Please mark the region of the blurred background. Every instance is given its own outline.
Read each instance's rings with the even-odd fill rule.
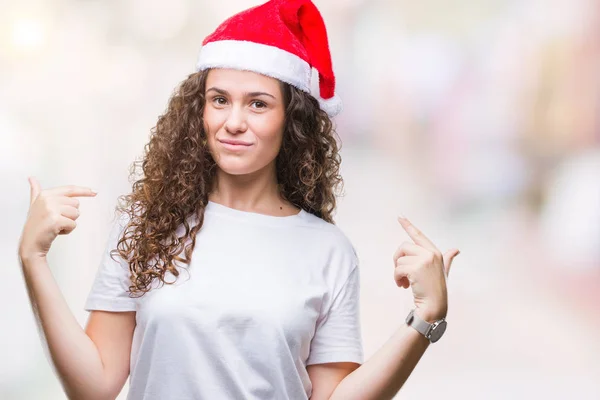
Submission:
[[[600,38],[600,2],[589,0],[370,0],[315,0],[327,24],[339,91],[346,109],[335,119],[342,144],[344,196],[340,198],[336,222],[355,244],[361,263],[361,310],[365,357],[371,357],[403,322],[412,305],[411,291],[397,287],[393,279],[393,252],[407,237],[395,217],[402,212],[442,250],[460,248],[449,278],[449,327],[442,341],[430,346],[396,399],[457,399],[600,399]],[[73,184],[92,187],[100,193],[94,198],[81,198],[81,215],[74,233],[57,238],[48,257],[51,268],[77,319],[84,325],[89,314],[82,309],[103,251],[117,196],[131,190],[128,175],[131,163],[143,154],[143,146],[174,89],[193,69],[203,38],[227,17],[261,1],[123,0],[3,0],[0,4],[0,205],[5,213],[0,243],[3,277],[0,281],[0,399],[66,399],[41,344],[17,260],[17,243],[29,208],[29,176],[36,176],[43,188]],[[127,383],[118,399],[125,399]]]

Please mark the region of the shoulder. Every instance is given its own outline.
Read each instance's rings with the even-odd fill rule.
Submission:
[[[313,240],[318,243],[320,247],[325,247],[331,255],[349,260],[351,264],[358,264],[358,255],[355,247],[352,241],[345,231],[340,226],[326,221],[312,214],[306,213],[306,227]]]

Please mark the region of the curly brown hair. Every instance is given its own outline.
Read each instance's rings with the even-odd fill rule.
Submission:
[[[209,69],[189,75],[172,94],[165,113],[159,117],[156,126],[152,128],[149,141],[144,148],[144,157],[131,165],[129,179],[134,181],[139,165],[144,175],[132,184],[132,193],[119,196],[115,212],[128,214],[129,218],[115,249],[110,252],[111,257],[118,255],[128,262],[130,273],[130,296],[137,294],[141,296],[152,288],[152,280],[157,279],[164,284],[173,284],[164,280],[167,270],[176,277],[180,275],[172,261],[190,263],[196,235],[203,225],[204,212],[216,173],[216,164],[209,151],[203,121],[203,111],[205,103],[205,85]],[[278,187],[282,198],[334,225],[332,214],[336,207],[336,190],[343,190],[343,181],[339,171],[341,161],[337,140],[338,136],[327,113],[321,109],[316,98],[286,83],[280,82],[285,104],[285,124],[281,148],[276,159]],[[182,224],[185,229],[183,236],[178,237],[176,230]],[[194,216],[197,224],[191,227],[187,217]],[[185,257],[179,257],[183,249]]]

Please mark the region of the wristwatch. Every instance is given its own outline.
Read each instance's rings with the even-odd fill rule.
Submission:
[[[411,326],[433,343],[439,340],[445,332],[447,325],[445,318],[435,321],[431,324],[427,322],[422,319],[415,313],[415,308],[409,312],[406,321],[407,325]]]

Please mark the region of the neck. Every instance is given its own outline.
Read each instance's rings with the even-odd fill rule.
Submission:
[[[283,213],[296,210],[286,200],[281,197],[278,187],[274,169],[263,169],[249,174],[237,175],[229,174],[220,169],[216,173],[214,184],[209,195],[209,200],[238,210],[279,215]]]

